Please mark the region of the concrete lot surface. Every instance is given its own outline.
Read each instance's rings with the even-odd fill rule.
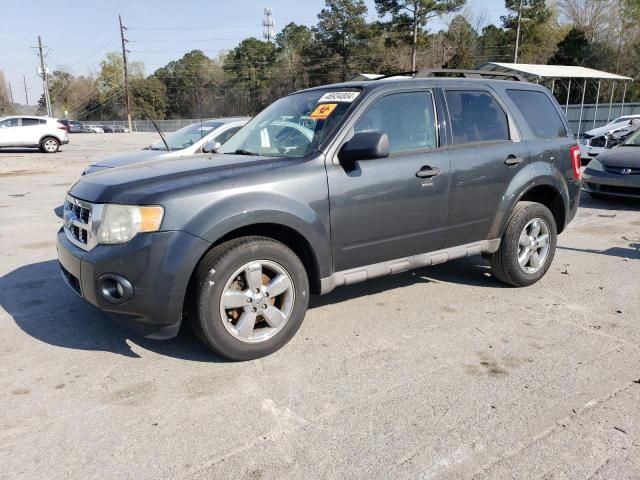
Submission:
[[[144,479],[173,478],[321,478],[640,479],[640,203],[593,201],[585,195],[577,219],[561,237],[553,267],[542,281],[527,289],[506,288],[490,277],[485,260],[472,258],[336,290],[326,297],[315,298],[299,333],[288,346],[268,358],[244,363],[227,363],[205,350],[185,328],[176,340],[160,342],[137,339],[77,297],[62,283],[56,262],[55,235],[61,223],[52,211],[63,202],[65,191],[89,162],[110,153],[146,145],[157,139],[153,134],[74,135],[59,154],[47,155],[34,151],[0,151],[0,466],[0,478],[125,478]]]

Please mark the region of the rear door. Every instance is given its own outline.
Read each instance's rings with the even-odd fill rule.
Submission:
[[[516,106],[516,116],[520,112],[519,124],[530,130],[525,136],[529,145],[533,162],[543,162],[556,165],[562,170],[568,169],[571,165],[570,158],[570,146],[576,143],[569,133],[558,110],[550,98],[543,91],[516,89],[506,89],[507,96]]]
[[[452,247],[486,239],[511,180],[529,163],[529,150],[503,104],[498,99],[494,92],[487,87],[477,88],[444,88],[450,120],[450,124],[451,188],[445,247]]]
[[[440,249],[444,240],[449,186],[449,161],[446,149],[439,148],[438,133],[433,94],[429,89],[407,91],[388,94],[374,100],[359,117],[353,127],[353,132],[378,131],[389,135],[391,155],[387,158],[360,161],[349,171],[335,162],[327,163],[327,169],[330,197],[332,245],[335,272]]]
[[[27,117],[22,117],[18,137],[21,145],[28,146],[38,145],[40,139],[46,132],[46,121],[40,119]]]

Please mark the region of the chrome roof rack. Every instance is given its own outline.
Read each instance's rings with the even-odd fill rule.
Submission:
[[[420,70],[416,73],[414,78],[452,77],[475,78],[493,79],[502,80],[527,81],[522,77],[515,73],[499,72],[495,71],[483,70],[448,69],[438,69],[428,68]]]

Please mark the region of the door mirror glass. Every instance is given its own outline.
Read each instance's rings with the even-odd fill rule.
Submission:
[[[203,153],[214,153],[220,148],[222,144],[220,142],[213,140],[215,141],[210,141],[205,144],[202,149]]]
[[[352,164],[357,161],[370,159],[385,158],[389,156],[390,152],[388,134],[376,131],[368,131],[364,132],[356,133],[348,142],[344,144],[339,153],[338,157],[341,162],[347,164]]]

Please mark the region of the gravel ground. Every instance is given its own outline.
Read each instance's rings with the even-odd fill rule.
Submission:
[[[585,196],[577,217],[560,239],[556,259],[546,278],[527,289],[506,288],[490,277],[485,260],[472,258],[339,289],[327,296],[315,298],[301,329],[289,345],[268,358],[244,363],[227,363],[209,353],[186,328],[175,340],[159,342],[135,338],[69,291],[58,276],[54,236],[61,223],[52,211],[62,203],[66,189],[88,163],[104,155],[149,144],[157,138],[152,134],[72,135],[70,144],[53,156],[26,150],[0,150],[0,466],[0,478],[203,478],[517,478],[640,479],[640,204],[591,200]]]

